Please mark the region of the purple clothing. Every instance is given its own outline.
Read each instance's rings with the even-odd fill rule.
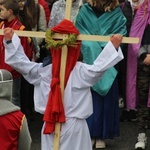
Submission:
[[[140,47],[142,38],[143,36],[144,31],[147,25],[150,24],[150,3],[148,0],[148,7],[146,13],[145,12],[145,5],[147,2],[146,0],[137,11],[134,19],[132,24],[129,36],[132,37],[139,37],[140,41],[138,44],[129,44],[128,49],[127,69],[127,79],[126,96],[127,109],[135,109],[137,105],[138,100],[137,93],[137,60]],[[148,107],[150,107],[150,93],[149,91]]]

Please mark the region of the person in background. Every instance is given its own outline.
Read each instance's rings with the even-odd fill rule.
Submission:
[[[46,31],[47,26],[46,23],[45,11],[44,11],[43,7],[34,0],[18,0],[18,5],[19,3],[20,9],[19,14],[21,22],[25,25],[25,30],[30,31]],[[29,84],[22,76],[21,83],[21,109],[23,113],[25,113],[29,122],[34,120],[35,119],[34,114],[34,106],[33,95],[34,89],[33,85]],[[32,61],[37,61],[40,57],[40,45],[43,41],[45,39],[41,38],[31,38],[29,37],[31,41],[32,53]]]
[[[12,99],[12,88],[13,80],[12,76],[10,72],[4,69],[0,69],[0,141],[1,145],[0,146],[0,150],[30,150],[31,146],[31,142],[32,142],[28,127],[27,121],[25,115],[21,112],[19,107],[14,105],[11,101]]]
[[[57,1],[53,4],[50,17],[48,25],[48,28],[53,28],[51,27],[55,26],[62,21],[65,17],[65,13],[66,1],[64,0],[61,0]],[[75,18],[78,12],[80,6],[79,5],[81,0],[73,0],[72,7],[71,21],[74,22],[75,20]]]
[[[48,25],[50,16],[50,10],[48,5],[46,1],[44,0],[38,0],[38,3],[43,6],[45,13],[47,25]]]
[[[146,149],[147,143],[147,138],[146,134],[147,134],[148,123],[150,115],[150,113],[149,115],[150,109],[148,105],[148,99],[149,89],[150,79],[149,74],[150,76],[150,42],[149,38],[150,30],[150,25],[149,23],[145,29],[142,39],[141,45],[138,56],[138,60],[137,77],[137,83],[139,100],[138,104],[137,123],[139,129],[139,133],[137,138],[137,142],[135,146],[135,149],[140,149],[138,148]]]
[[[53,3],[54,3],[59,0],[45,0],[47,3],[49,7],[50,13],[51,11],[51,7],[52,9]]]
[[[130,31],[129,36],[134,37],[139,37],[140,40],[138,44],[129,44],[128,48],[127,63],[127,89],[126,94],[127,92],[126,98],[127,104],[127,108],[132,109],[138,108],[137,109],[137,126],[139,130],[138,136],[137,137],[137,141],[135,145],[135,149],[146,149],[147,137],[147,127],[149,118],[150,98],[149,90],[150,80],[150,53],[149,49],[150,41],[149,37],[150,31],[150,12],[149,14],[150,8],[150,2],[149,0],[145,0],[137,11],[134,18]]]
[[[17,1],[15,0],[1,0],[0,5],[0,17],[3,21],[0,24],[0,28],[3,29],[7,27],[11,27],[15,30],[24,30],[25,28],[25,27],[19,20],[19,16],[18,18],[19,12],[19,6]],[[4,50],[3,40],[3,36],[1,34],[0,39],[0,49],[1,53],[0,60],[0,69],[5,69],[12,73],[13,79],[13,86],[12,101],[15,105],[20,107],[20,94],[21,78],[21,74],[19,73],[11,67],[5,63],[4,58],[5,55]],[[28,38],[24,37],[20,37],[22,46],[23,46],[25,54],[27,55],[30,60],[32,55],[32,54],[29,41]]]
[[[19,15],[22,23],[25,25],[26,29],[26,30],[39,31],[43,31],[45,32],[47,28],[46,17],[44,9],[42,5],[38,4],[38,1],[36,0],[18,0],[19,6],[20,6],[20,10]],[[36,38],[37,44],[38,45],[40,45],[42,43],[43,39],[44,38]]]
[[[116,136],[119,136],[120,131],[119,128],[119,109],[118,103],[119,101],[118,90],[117,71],[113,66],[112,68],[108,69],[103,76],[91,89],[93,101],[93,113],[87,120],[88,126],[90,131],[93,147],[100,148],[104,148],[106,147],[104,139],[111,139]],[[126,35],[126,19],[122,13],[120,7],[119,9],[119,4],[118,0],[102,0],[104,1],[98,0],[87,0],[87,3],[84,4],[79,11],[76,20],[75,25],[81,34],[97,35],[101,35],[108,36],[117,33],[124,35]],[[92,64],[96,58],[102,51],[102,50],[106,44],[105,42],[100,42],[82,41],[82,45],[83,61],[88,64]]]
[[[130,109],[126,107],[126,86],[127,76],[126,78],[127,70],[127,58],[128,48],[128,44],[123,44],[122,48],[124,56],[124,58],[119,64],[119,75],[118,73],[119,79],[119,97],[120,95],[119,104],[120,108],[123,108],[123,110],[120,117],[120,121],[136,121],[137,119],[137,113],[136,108],[134,109]],[[129,35],[131,26],[135,16],[136,12],[140,7],[144,0],[125,0],[125,2],[122,2],[120,5],[120,7],[123,13],[127,20],[126,24],[127,28],[127,38]]]

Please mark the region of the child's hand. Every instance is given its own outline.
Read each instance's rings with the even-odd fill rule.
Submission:
[[[150,54],[147,54],[147,55],[143,62],[145,65],[150,65]]]
[[[14,30],[11,28],[5,28],[4,31],[4,36],[6,41],[7,41],[11,40],[14,33]]]
[[[116,49],[118,48],[122,40],[123,36],[120,34],[115,34],[111,36],[110,39],[110,40]]]

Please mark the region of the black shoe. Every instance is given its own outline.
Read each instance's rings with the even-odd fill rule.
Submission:
[[[133,110],[130,110],[129,113],[129,121],[134,121],[132,122],[137,121],[137,111]]]
[[[120,117],[120,121],[122,122],[130,120],[129,119],[129,111],[125,110],[123,110],[121,116]]]
[[[137,119],[137,111],[133,110],[127,111],[128,110],[123,110],[122,114],[120,118],[121,123],[122,122],[127,121],[136,121]]]

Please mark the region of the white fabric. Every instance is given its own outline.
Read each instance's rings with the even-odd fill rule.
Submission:
[[[62,124],[61,136],[60,143],[60,150],[92,150],[91,142],[89,133],[87,125],[85,119],[91,115],[93,111],[92,103],[92,99],[90,89],[90,87],[96,83],[102,76],[107,68],[114,66],[118,62],[123,59],[122,50],[119,48],[118,53],[110,41],[108,43],[100,54],[95,61],[93,65],[89,65],[79,62],[77,62],[74,68],[71,73],[67,84],[64,93],[64,107],[66,118],[66,123]],[[51,75],[51,69],[52,65],[49,65],[43,68],[41,63],[30,62],[24,53],[21,45],[20,44],[20,40],[15,33],[12,39],[12,43],[8,44],[8,46],[4,40],[5,50],[5,59],[6,63],[7,63],[13,67],[25,77],[25,79],[35,86],[34,91],[34,96],[35,110],[40,113],[44,114],[49,93],[50,89],[50,84],[52,76]],[[42,150],[52,150],[53,140],[53,134],[49,135],[42,135]]]
[[[135,145],[135,149],[145,149],[147,142],[147,138],[145,133],[139,133],[138,137],[138,141]]]

